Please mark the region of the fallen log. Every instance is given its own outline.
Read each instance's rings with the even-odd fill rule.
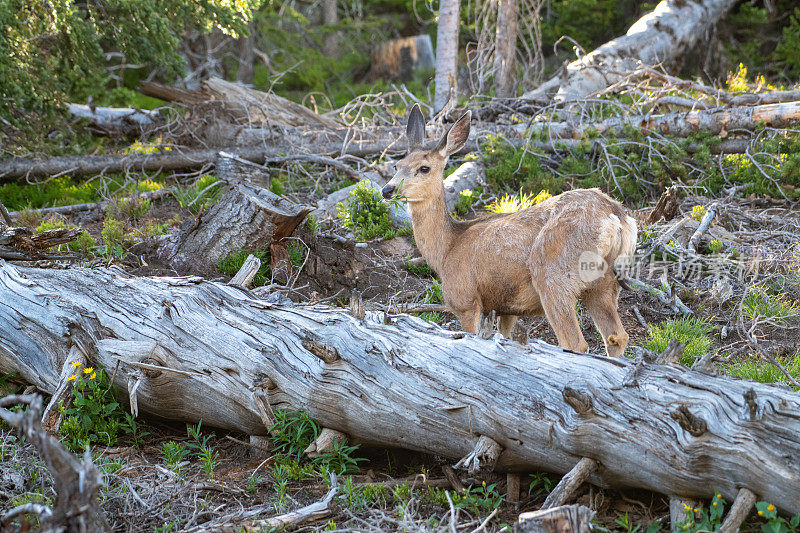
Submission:
[[[81,104],[69,104],[68,108],[71,115],[75,118],[88,118],[92,127],[100,130],[105,134],[139,135],[151,129],[164,122],[159,111],[128,108],[92,107]]]
[[[287,127],[298,126],[305,126],[333,128],[342,125],[341,121],[326,115],[320,115],[305,107],[275,94],[251,89],[243,85],[214,77],[203,81],[201,90],[192,90],[172,87],[154,82],[145,82],[140,85],[139,91],[146,95],[189,106],[198,106],[211,105],[222,108],[225,114],[235,121],[243,121],[251,125],[275,125]]]
[[[105,269],[44,270],[0,265],[0,372],[12,372],[44,392],[55,392],[70,346],[79,341],[93,364],[115,369],[113,388],[125,392],[130,378],[140,376],[137,403],[141,413],[264,435],[275,409],[302,409],[324,426],[347,434],[351,441],[417,450],[457,459],[473,454],[484,436],[501,447],[496,468],[502,471],[550,471],[565,474],[584,456],[599,463],[587,481],[602,486],[642,488],[683,497],[709,498],[714,486],[730,501],[743,487],[789,513],[800,512],[800,400],[792,390],[642,361],[636,365],[636,379],[623,385],[632,366],[630,361],[569,352],[538,341],[525,346],[500,338],[485,339],[443,329],[415,317],[369,312],[360,320],[331,307],[270,304],[240,288],[193,278],[134,278]],[[142,363],[170,371],[139,372]]]
[[[576,101],[598,92],[621,80],[627,74],[634,71],[639,64],[654,65],[673,62],[690,49],[726,13],[737,4],[737,0],[662,0],[653,11],[646,14],[632,25],[624,36],[617,37],[567,65],[565,71],[523,95],[523,100],[548,101],[551,97],[556,101]]]
[[[787,103],[752,106],[660,114],[615,117],[593,123],[554,122],[550,123],[519,124],[512,127],[520,133],[527,131],[543,132],[553,139],[580,139],[589,131],[601,134],[612,132],[619,133],[627,127],[639,128],[646,131],[681,137],[687,137],[694,132],[702,131],[725,137],[730,131],[741,130],[754,131],[762,125],[780,128],[795,125],[800,121],[800,101]]]
[[[72,254],[56,253],[46,253],[50,248],[75,240],[84,230],[77,228],[58,228],[36,233],[29,228],[21,227],[4,227],[0,233],[0,259],[23,261],[31,261],[41,259],[63,259],[72,257]]]

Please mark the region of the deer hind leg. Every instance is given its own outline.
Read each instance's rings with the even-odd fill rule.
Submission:
[[[516,323],[519,317],[515,315],[500,315],[498,321],[498,329],[501,334],[506,338],[511,338],[511,334]]]
[[[588,349],[588,345],[581,331],[575,308],[575,300],[570,298],[562,293],[561,295],[547,296],[541,292],[540,293],[542,307],[549,322],[557,337],[559,346],[577,352],[585,353]]]
[[[627,346],[629,337],[622,325],[617,309],[620,287],[613,273],[604,277],[597,285],[583,294],[581,299],[584,306],[592,318],[603,339],[607,355],[611,357],[618,357],[623,354]]]

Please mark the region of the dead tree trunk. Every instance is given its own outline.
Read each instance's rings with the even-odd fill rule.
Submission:
[[[626,34],[609,41],[590,53],[569,64],[563,74],[553,78],[539,87],[525,94],[524,98],[532,100],[549,100],[553,94],[556,101],[575,101],[597,92],[617,82],[626,74],[635,70],[638,61],[648,65],[671,62],[690,49],[723,15],[737,4],[737,0],[662,0],[653,11],[644,16],[631,26]]]
[[[439,18],[437,34],[435,77],[434,110],[438,113],[451,99],[455,100],[458,88],[457,73],[459,28],[460,0],[443,0],[439,7]]]
[[[496,95],[501,98],[515,97],[515,82],[514,71],[517,45],[518,21],[518,0],[499,0],[498,5],[494,67],[495,77]]]
[[[231,253],[240,249],[256,250],[268,248],[271,252],[271,266],[274,273],[283,272],[287,275],[291,273],[291,264],[288,260],[288,252],[284,249],[285,240],[305,218],[311,209],[293,203],[263,188],[237,181],[236,161],[222,156],[217,159],[216,166],[217,175],[231,185],[217,204],[197,219],[187,221],[181,231],[164,242],[157,254],[179,272],[203,272],[214,268],[218,261]]]
[[[709,497],[716,486],[729,501],[744,487],[790,514],[800,512],[800,397],[781,387],[707,375],[683,368],[573,353],[538,341],[525,346],[503,339],[489,339],[448,331],[414,317],[369,312],[360,320],[333,308],[276,305],[260,300],[241,288],[190,278],[127,278],[105,269],[44,270],[0,265],[0,372],[14,371],[44,392],[54,392],[69,351],[77,346],[93,364],[116,369],[113,386],[122,392],[143,361],[150,366],[137,391],[139,412],[264,435],[274,409],[303,409],[327,428],[341,431],[356,441],[412,449],[483,464],[481,451],[497,448],[498,469],[516,471],[546,470],[564,474],[585,456],[599,463],[588,481],[603,486],[638,487],[683,497]]]

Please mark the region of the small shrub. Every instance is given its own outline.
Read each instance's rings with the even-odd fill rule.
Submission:
[[[717,239],[711,239],[708,244],[708,250],[712,253],[716,254],[722,251],[724,247],[723,243]]]
[[[483,147],[482,153],[486,170],[487,183],[493,190],[508,193],[521,191],[528,193],[539,190],[550,190],[560,192],[564,189],[565,184],[564,179],[543,168],[538,157],[532,153],[521,149],[517,149],[499,140],[495,140],[492,145]]]
[[[319,224],[316,218],[313,214],[309,213],[306,219],[306,227],[308,231],[311,235],[315,235],[319,232],[320,228]]]
[[[124,247],[125,243],[125,238],[124,223],[118,220],[111,218],[105,218],[101,236],[103,240],[103,253],[109,258],[115,257],[120,258],[125,255]]]
[[[695,221],[700,222],[705,215],[707,210],[704,206],[700,205],[695,205],[692,209],[690,216],[691,219]]]
[[[299,269],[305,261],[308,249],[301,241],[290,241],[286,246],[290,261],[294,268]]]
[[[109,201],[104,210],[106,217],[119,220],[127,220],[129,219],[138,220],[152,209],[152,204],[150,200],[137,196],[132,197],[126,197],[114,198]]]
[[[269,431],[276,446],[276,452],[300,458],[303,451],[319,436],[320,430],[319,425],[305,413],[301,411],[292,411],[276,410],[275,415],[275,420]]]
[[[367,240],[376,238],[391,239],[397,235],[393,229],[389,214],[389,206],[383,199],[379,191],[360,183],[351,192],[345,203],[337,203],[337,212],[345,227],[352,229],[360,240]]]
[[[70,405],[61,405],[63,419],[59,431],[68,447],[74,451],[79,452],[92,445],[114,446],[121,434],[132,434],[136,428],[131,424],[133,417],[122,408],[114,396],[108,379],[103,369],[84,366],[79,360],[73,364],[74,372],[68,379],[72,384],[72,396]]]
[[[173,441],[163,442],[161,449],[162,456],[164,457],[166,463],[171,469],[176,470],[183,461],[187,458],[189,451],[184,443]]]
[[[463,216],[471,210],[472,206],[479,198],[479,196],[482,191],[481,187],[477,187],[474,189],[465,189],[459,193],[454,209],[455,213]]]
[[[426,277],[432,277],[434,273],[431,267],[424,261],[418,263],[412,264],[409,259],[406,263],[406,269],[411,273],[419,276]]]
[[[29,228],[34,228],[38,226],[42,221],[42,217],[41,212],[28,208],[24,208],[26,209],[21,210],[17,216],[16,222],[21,226]]]
[[[766,524],[762,524],[761,528],[763,533],[793,533],[797,532],[800,525],[800,513],[796,514],[788,520],[782,517],[778,516],[776,507],[771,503],[764,501],[756,502],[757,515],[767,521]]]
[[[504,496],[498,492],[496,483],[488,485],[483,481],[481,486],[464,488],[461,493],[456,493],[456,497],[453,500],[454,505],[459,508],[467,509],[475,513],[488,512],[499,508],[502,504]]]
[[[423,303],[430,304],[444,304],[443,299],[441,283],[440,281],[434,279],[423,300]],[[430,322],[439,323],[442,319],[441,313],[437,312],[426,312],[421,314],[421,318]]]
[[[324,452],[313,459],[314,463],[321,465],[326,471],[341,475],[359,472],[358,463],[366,459],[353,457],[354,452],[358,450],[359,445],[348,446],[347,444],[335,440],[331,449]]]
[[[217,203],[221,195],[222,183],[215,176],[207,174],[201,177],[194,184],[180,185],[175,187],[173,193],[180,206],[187,209],[194,215],[195,215]]]
[[[705,319],[690,317],[684,317],[679,319],[670,319],[658,325],[649,325],[648,339],[643,343],[646,349],[659,353],[665,350],[670,340],[674,338],[686,345],[686,349],[681,357],[680,362],[685,365],[691,365],[695,359],[707,353],[711,347],[711,340],[709,335],[715,328]]]

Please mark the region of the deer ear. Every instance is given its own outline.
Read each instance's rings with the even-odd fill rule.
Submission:
[[[425,120],[418,104],[414,104],[409,114],[406,133],[408,142],[408,150],[410,152],[421,147],[424,138],[425,130]]]
[[[447,157],[461,149],[466,143],[468,139],[470,130],[471,111],[468,110],[448,131],[441,139],[436,149],[443,157]]]

